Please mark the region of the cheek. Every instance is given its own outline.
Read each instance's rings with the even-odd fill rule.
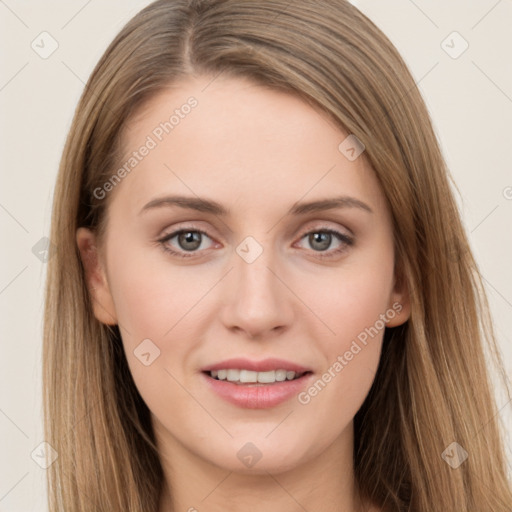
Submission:
[[[323,356],[324,366],[318,382],[306,392],[301,403],[315,403],[315,410],[327,415],[323,420],[330,421],[335,416],[342,422],[347,421],[354,415],[362,404],[371,386],[379,363],[385,324],[383,318],[393,319],[395,313],[390,306],[389,301],[393,283],[393,262],[392,253],[388,259],[384,256],[379,260],[358,263],[332,274],[329,280],[317,280],[308,297],[308,304],[322,322],[317,322],[316,332],[312,333]],[[335,404],[344,404],[343,408],[337,408]]]
[[[155,262],[148,261],[148,249],[130,250],[130,258],[122,260],[118,258],[119,264],[111,265],[112,270],[109,280],[117,315],[120,322],[125,328],[123,334],[134,343],[140,343],[140,336],[153,339],[158,343],[194,306],[207,290],[207,285],[211,280],[207,275],[198,277],[198,272],[191,271],[189,267],[181,267],[172,268],[172,264],[166,261],[165,257],[161,257]],[[112,247],[112,256],[116,248]]]
[[[393,285],[393,260],[392,256],[388,258],[384,256],[378,261],[359,261],[353,264],[343,266],[309,283],[308,291],[304,285],[301,292],[306,298],[305,302],[322,322],[318,322],[323,333],[321,339],[328,340],[329,353],[345,349],[352,339],[356,338],[368,328],[374,326],[381,316],[390,306],[389,302]],[[382,322],[378,322],[376,327],[382,330]]]
[[[118,316],[124,349],[130,371],[136,386],[151,411],[160,411],[165,417],[166,411],[175,408],[181,411],[189,398],[182,390],[173,376],[181,382],[180,369],[188,364],[189,356],[200,341],[198,336],[194,342],[189,322],[194,313],[193,307],[205,293],[205,286],[185,273],[176,270],[163,272],[163,268],[142,264],[142,258],[138,259],[133,254],[130,261],[124,261],[112,272],[111,283],[116,311]],[[167,340],[172,339],[172,346]]]
[[[109,282],[121,331],[123,345],[130,370],[137,386],[148,404],[162,395],[162,385],[168,386],[174,382],[166,370],[176,375],[176,368],[187,364],[189,356],[200,341],[199,336],[195,337],[190,323],[194,319],[195,307],[211,286],[212,279],[209,275],[200,276],[184,267],[172,269],[170,264],[161,257],[158,263],[148,264],[147,250],[130,249],[130,258],[119,257],[122,244],[116,248],[112,243],[111,261],[119,263],[110,265]],[[172,393],[167,396],[170,401],[180,394]],[[167,342],[172,338],[172,349]]]

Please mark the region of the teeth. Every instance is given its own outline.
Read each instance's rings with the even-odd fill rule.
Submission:
[[[222,369],[222,370],[209,371],[210,376],[219,380],[226,380],[230,382],[249,383],[259,383],[268,384],[298,378],[303,375],[292,371],[288,371],[283,369],[279,369],[274,371],[259,372],[242,369]]]
[[[286,380],[287,371],[285,370],[278,370],[274,373],[276,373],[276,381],[282,381]]]
[[[227,380],[233,382],[239,381],[240,375],[240,370],[232,369],[228,369],[227,372]]]
[[[240,370],[240,374],[239,381],[243,383],[254,383],[258,382],[258,372],[246,370]]]
[[[266,372],[258,372],[257,376],[259,384],[260,383],[272,383],[276,381],[276,378],[275,371],[268,371]]]

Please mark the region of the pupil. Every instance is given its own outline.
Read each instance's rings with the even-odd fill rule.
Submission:
[[[200,233],[196,232],[185,232],[180,235],[179,242],[183,249],[188,250],[192,250],[197,249],[200,245]],[[192,243],[192,247],[186,245]]]
[[[329,233],[314,233],[310,235],[310,243],[312,243],[313,248],[315,243],[319,240],[322,242],[322,237],[324,237],[323,239],[323,243],[320,243],[320,247],[317,248],[321,251],[325,250],[329,247],[331,239],[331,234]]]

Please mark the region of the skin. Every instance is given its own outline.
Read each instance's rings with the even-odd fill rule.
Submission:
[[[137,387],[150,410],[168,486],[161,498],[160,512],[188,510],[278,512],[302,510],[344,511],[379,510],[356,497],[353,470],[353,420],[373,382],[380,356],[384,328],[306,405],[294,398],[279,406],[261,410],[242,409],[221,399],[205,385],[200,375],[203,366],[238,356],[258,360],[274,356],[312,368],[315,382],[351,345],[358,335],[398,302],[402,310],[386,322],[389,328],[405,323],[410,314],[408,292],[395,286],[392,221],[386,199],[364,153],[351,162],[337,148],[346,137],[325,115],[293,95],[274,91],[238,78],[194,77],[152,98],[140,115],[130,121],[124,140],[127,154],[141,146],[157,125],[194,95],[199,104],[110,193],[106,237],[102,246],[90,230],[81,227],[76,233],[98,321],[108,324],[119,324],[128,363]],[[150,200],[172,194],[214,199],[232,212],[226,217],[169,206],[139,212]],[[188,227],[207,231],[192,258],[181,258],[165,253],[158,239],[179,229]],[[328,198],[341,195],[353,196],[371,207],[373,213],[353,207],[289,216],[285,214],[294,203]],[[306,234],[332,229],[354,238],[354,244],[329,260],[318,256],[344,246],[334,235],[324,251],[321,243]],[[240,257],[235,248],[249,235],[263,247],[263,253],[251,264]],[[143,339],[151,339],[161,354],[147,367],[133,353]],[[250,469],[239,461],[237,453],[248,441],[257,447],[262,458]],[[175,237],[166,245],[185,254],[191,246]]]

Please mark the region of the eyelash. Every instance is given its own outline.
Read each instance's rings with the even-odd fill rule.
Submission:
[[[346,251],[348,247],[352,246],[354,243],[354,239],[344,234],[329,228],[320,228],[305,232],[300,237],[300,241],[307,235],[315,233],[321,233],[335,235],[343,244],[340,248],[328,252],[320,251],[315,251],[320,259],[328,259],[333,258]],[[163,251],[179,258],[188,258],[196,256],[197,251],[187,253],[185,252],[179,252],[169,248],[169,246],[165,243],[182,233],[192,232],[201,234],[211,238],[204,230],[197,228],[193,226],[189,226],[175,231],[157,240],[159,243]]]

